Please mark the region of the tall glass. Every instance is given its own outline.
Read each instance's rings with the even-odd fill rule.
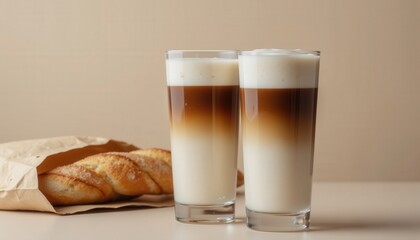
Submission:
[[[268,49],[241,52],[239,57],[241,108],[243,139],[243,149],[245,184],[245,197],[247,216],[247,226],[253,229],[264,231],[295,231],[309,228],[310,218],[311,192],[317,98],[320,53],[315,51]]]
[[[213,223],[224,222],[230,222],[234,220],[234,212],[236,192],[237,157],[239,105],[239,77],[236,51],[182,51],[174,50],[166,52],[166,69],[170,108],[171,143],[174,186],[175,210],[176,219],[181,222]]]

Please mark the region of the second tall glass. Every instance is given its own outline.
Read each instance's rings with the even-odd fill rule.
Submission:
[[[243,152],[245,176],[245,197],[248,227],[256,230],[269,231],[295,231],[309,229],[310,220],[312,175],[318,84],[319,52],[313,51],[270,49],[251,50],[240,53],[239,60],[241,93],[243,144]]]
[[[175,211],[176,219],[182,222],[232,222],[234,218],[234,211],[236,190],[238,127],[239,77],[236,51],[185,51],[173,50],[166,53],[166,70],[169,95],[172,161],[174,184]]]

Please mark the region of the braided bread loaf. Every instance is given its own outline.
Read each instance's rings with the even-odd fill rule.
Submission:
[[[83,204],[100,203],[128,198],[145,194],[171,194],[173,191],[171,156],[169,151],[154,148],[138,150],[129,153],[117,152],[102,153],[87,157],[72,164],[67,165],[55,168],[39,176],[39,189],[53,205],[66,205]],[[238,185],[243,185],[243,175],[238,171]]]

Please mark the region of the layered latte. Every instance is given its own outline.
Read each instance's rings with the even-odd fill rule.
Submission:
[[[243,133],[243,148],[245,179],[246,207],[253,211],[271,213],[296,213],[309,211],[311,199],[312,166],[313,160],[318,78],[319,55],[315,54],[296,51],[280,50],[257,50],[242,54],[239,58],[240,72],[242,125]]]
[[[235,187],[236,183],[239,104],[239,87],[238,64],[236,59],[204,58],[184,58],[180,59],[166,59],[167,80],[170,108],[171,145],[172,153],[175,201],[182,204],[207,205],[233,203],[235,199]]]

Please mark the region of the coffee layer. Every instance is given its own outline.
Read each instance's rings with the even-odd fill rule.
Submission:
[[[238,118],[239,86],[169,86],[170,110],[172,133],[181,133],[186,131],[217,132],[225,131],[227,135],[236,132]]]
[[[241,93],[243,102],[242,107],[243,114],[242,120],[245,128],[246,134],[250,134],[255,138],[261,137],[265,139],[270,140],[281,138],[287,144],[293,146],[298,145],[303,141],[304,143],[313,141],[315,126],[317,92],[317,88],[279,89],[258,89],[242,88]]]

